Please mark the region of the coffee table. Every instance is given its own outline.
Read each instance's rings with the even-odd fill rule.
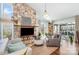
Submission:
[[[41,46],[32,46],[32,55],[50,55],[58,49],[58,47],[48,47],[45,45]]]

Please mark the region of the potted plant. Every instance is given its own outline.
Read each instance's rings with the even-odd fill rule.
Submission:
[[[41,34],[40,32],[36,37],[35,35],[35,40],[40,40]]]
[[[46,36],[49,34],[45,33]]]
[[[70,40],[71,45],[73,42],[73,36],[69,36]]]
[[[38,39],[40,39],[41,35],[41,33],[38,34]]]
[[[34,42],[35,45],[38,46],[42,46],[43,44],[43,40],[41,40],[41,34],[40,32]]]

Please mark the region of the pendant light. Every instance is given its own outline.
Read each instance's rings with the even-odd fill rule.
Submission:
[[[45,2],[45,6],[44,15],[43,15],[46,20],[50,20],[50,17],[48,15],[46,3]]]

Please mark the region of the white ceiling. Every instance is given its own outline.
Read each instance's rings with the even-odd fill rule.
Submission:
[[[46,3],[46,6],[48,14],[51,18],[52,20],[56,20],[65,18],[70,17],[77,15],[79,15],[79,3]],[[45,8],[45,4],[43,3],[28,3],[28,5],[29,5],[36,10],[38,20],[39,19],[43,19],[43,16],[42,16],[44,12]]]

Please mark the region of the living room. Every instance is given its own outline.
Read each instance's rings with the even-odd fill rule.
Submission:
[[[79,32],[78,34],[79,29],[78,24],[79,26],[79,7],[78,9],[79,4],[77,3],[78,4],[72,3],[73,4],[67,3],[0,3],[0,55],[78,55],[79,53],[79,47],[78,49],[79,45],[78,46],[79,42]]]

